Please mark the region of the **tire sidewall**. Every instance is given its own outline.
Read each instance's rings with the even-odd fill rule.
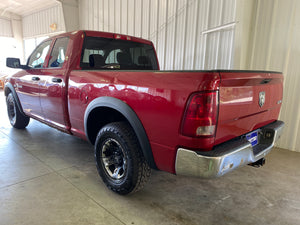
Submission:
[[[18,107],[16,99],[12,92],[10,93],[9,93],[6,99],[7,109],[8,117],[11,125],[15,128],[20,129],[24,129],[29,123],[30,119],[28,116],[24,115],[24,113],[20,111],[19,107]],[[9,107],[9,102],[13,102],[14,106],[14,110],[15,116],[14,120],[12,120],[8,107]]]
[[[99,175],[101,176],[105,184],[111,189],[116,192],[121,194],[126,192],[130,192],[133,188],[134,189],[137,178],[137,174],[135,172],[136,162],[135,162],[129,141],[126,135],[123,135],[121,131],[111,126],[107,126],[102,128],[99,133],[96,140],[95,149],[95,155],[96,163]],[[120,144],[123,149],[124,158],[125,158],[127,165],[126,173],[122,178],[118,179],[114,179],[107,174],[106,169],[103,164],[101,159],[102,153],[102,148],[104,144],[108,139],[114,139]]]
[[[14,98],[11,92],[7,97],[6,101],[7,107],[7,111],[9,120],[11,125],[14,126],[16,125],[17,115],[16,103]],[[8,102],[12,102],[14,105],[15,115],[14,118],[15,116],[14,120],[13,117],[12,119],[10,113],[8,108],[10,103]]]

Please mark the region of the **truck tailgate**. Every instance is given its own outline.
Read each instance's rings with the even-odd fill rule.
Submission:
[[[240,136],[277,120],[280,110],[282,100],[283,82],[283,77],[281,73],[273,72],[245,71],[247,72],[237,71],[229,72],[225,71],[220,73],[221,80],[219,92],[220,95],[218,123],[215,143],[216,145],[236,137]]]

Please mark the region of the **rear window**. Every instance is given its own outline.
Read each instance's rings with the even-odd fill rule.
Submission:
[[[152,46],[146,44],[123,40],[105,38],[97,37],[86,37],[83,46],[80,65],[82,69],[103,70],[111,69],[116,70],[157,70],[158,68],[155,52]]]

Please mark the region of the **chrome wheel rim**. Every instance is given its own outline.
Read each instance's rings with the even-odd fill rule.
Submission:
[[[115,180],[118,180],[124,177],[126,173],[127,169],[127,161],[126,159],[124,150],[120,144],[115,139],[109,138],[103,143],[101,151],[101,162],[103,166],[105,169],[106,174],[111,178]]]
[[[16,118],[16,109],[14,100],[10,97],[8,97],[7,102],[7,106],[8,116],[11,124],[15,124]]]

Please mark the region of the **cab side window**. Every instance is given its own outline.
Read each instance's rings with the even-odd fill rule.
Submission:
[[[112,51],[111,51],[107,57],[105,63],[109,64],[118,63],[117,56],[118,53],[123,51],[120,49],[116,49]]]
[[[67,47],[68,47],[69,37],[62,37],[64,38],[59,38],[56,40],[53,48],[51,54],[48,67],[53,68],[55,67],[56,68],[62,67],[64,62],[65,62]]]
[[[35,69],[43,68],[44,62],[50,47],[51,41],[51,40],[44,42],[37,47],[33,52],[28,60],[28,66],[32,68],[37,68]]]

